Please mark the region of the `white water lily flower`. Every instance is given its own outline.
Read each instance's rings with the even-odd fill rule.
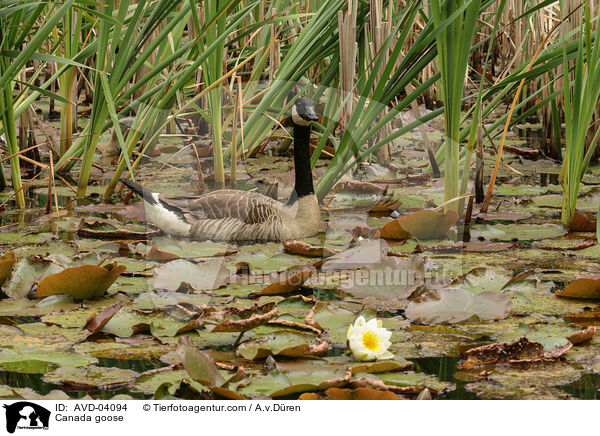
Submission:
[[[347,334],[348,345],[354,356],[356,358],[362,361],[370,361],[380,359],[388,359],[393,357],[393,354],[386,350],[391,346],[390,338],[392,333],[382,326],[382,321],[373,318],[367,322],[363,316],[359,316],[354,323],[349,326]]]

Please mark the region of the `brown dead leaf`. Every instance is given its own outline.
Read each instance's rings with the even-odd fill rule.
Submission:
[[[95,315],[91,315],[88,317],[84,326],[84,329],[88,330],[90,336],[95,334],[101,330],[120,309],[120,308],[124,306],[123,302],[119,301],[119,302],[113,304],[106,307],[101,311]]]
[[[250,330],[260,325],[266,324],[270,320],[277,316],[278,308],[275,303],[268,303],[262,306],[256,305],[247,309],[240,309],[233,307],[217,312],[210,314],[211,318],[222,319],[212,332],[241,332]]]
[[[13,266],[15,262],[15,256],[13,252],[7,252],[0,257],[0,286],[5,282],[10,275],[12,271]]]
[[[446,213],[437,212],[428,209],[423,210],[403,216],[384,225],[376,235],[385,239],[393,239],[397,240],[408,239],[412,237],[419,239],[436,239],[445,238],[448,232],[458,219],[458,214],[451,210]]]
[[[417,394],[427,387],[424,386],[404,386],[402,387],[393,385],[389,385],[385,384],[382,380],[377,380],[369,378],[360,378],[351,380],[348,386],[352,388],[367,388],[371,389],[384,391],[388,391],[401,394]],[[433,389],[429,389],[433,392],[438,392]]]
[[[572,322],[578,326],[585,326],[600,325],[600,308],[596,308],[592,310],[585,310],[581,312],[577,313],[566,314],[565,316]]]
[[[181,258],[178,255],[160,250],[156,245],[153,245],[151,249],[146,256],[146,259],[153,261],[164,262],[179,259]]]
[[[111,263],[103,267],[95,265],[86,265],[68,268],[58,273],[50,275],[42,280],[38,285],[35,296],[38,298],[59,294],[66,294],[71,295],[76,299],[84,299],[96,297],[103,295],[114,282],[120,274],[126,270],[126,267],[117,265]]]
[[[251,298],[270,295],[283,295],[291,293],[299,289],[305,281],[309,278],[316,272],[316,268],[298,267],[292,267],[278,275],[278,281],[271,283],[261,290],[261,291],[251,294]]]
[[[323,392],[322,395],[314,393],[304,393],[298,398],[301,400],[398,400],[402,399],[392,392],[368,388],[360,388],[352,389],[330,388]]]
[[[555,360],[571,348],[572,344],[570,343],[564,347],[545,352],[543,345],[537,342],[531,341],[525,337],[520,337],[508,342],[498,343],[472,348],[459,354],[459,356],[467,359],[461,364],[457,366],[461,369],[465,369],[487,365],[493,365],[509,363],[522,363],[537,362]]]
[[[284,251],[291,254],[295,254],[310,257],[328,257],[339,252],[339,250],[331,249],[327,248],[323,246],[315,246],[302,241],[292,240],[294,241],[283,241]]]
[[[312,332],[318,334],[322,333],[322,330],[316,328],[310,325],[297,322],[285,320],[270,320],[267,324],[269,325],[278,326],[295,329],[307,330]]]
[[[574,345],[580,344],[585,342],[591,339],[595,334],[597,330],[596,326],[591,326],[587,328],[576,332],[569,336],[569,341]]]
[[[555,295],[560,297],[584,299],[596,299],[600,298],[600,278],[588,278],[582,277],[575,280],[568,285],[562,290],[556,291]]]
[[[597,224],[595,215],[586,211],[584,215],[576,210],[569,226],[569,230],[572,232],[595,232]]]

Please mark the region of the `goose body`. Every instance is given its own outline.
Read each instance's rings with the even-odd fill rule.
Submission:
[[[175,204],[162,200],[159,194],[151,192],[136,183],[123,179],[123,183],[144,199],[147,215],[154,224],[166,233],[195,240],[206,240],[240,242],[252,242],[275,241],[308,237],[318,233],[320,225],[320,211],[318,201],[314,193],[310,163],[309,141],[310,137],[310,122],[316,119],[313,101],[307,98],[300,98],[292,108],[292,117],[294,128],[295,190],[292,195],[298,198],[289,206],[259,193],[227,189],[214,191],[182,203]]]

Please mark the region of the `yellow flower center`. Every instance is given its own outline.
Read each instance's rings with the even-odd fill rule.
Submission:
[[[376,351],[379,347],[379,340],[377,336],[374,332],[370,331],[368,331],[363,334],[362,342],[363,340],[363,346],[367,349],[371,351]]]

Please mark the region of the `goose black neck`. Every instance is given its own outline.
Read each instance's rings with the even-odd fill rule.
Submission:
[[[294,154],[295,176],[295,192],[298,199],[308,195],[314,194],[314,190],[311,167],[310,144],[309,146],[311,127],[309,126],[301,126],[294,123]]]

